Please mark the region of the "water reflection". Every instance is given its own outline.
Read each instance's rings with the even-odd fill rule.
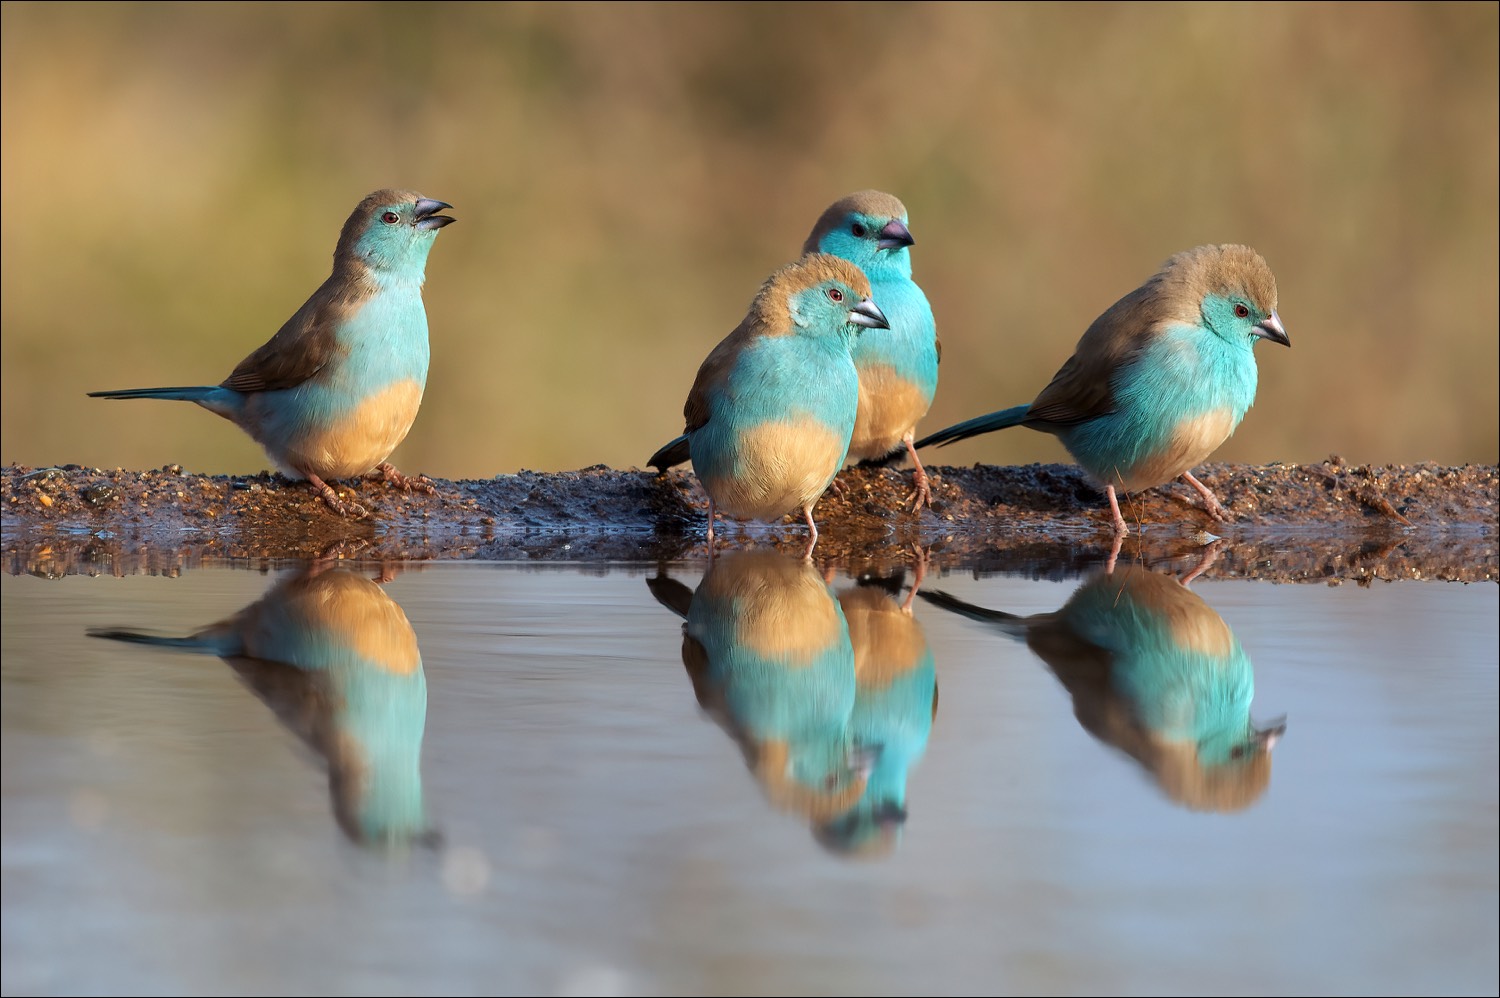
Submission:
[[[326,762],[334,814],[344,834],[361,845],[385,846],[436,841],[425,817],[420,766],[427,703],[426,683],[415,633],[401,607],[373,580],[324,560],[314,563],[276,584],[267,594],[235,615],[183,638],[166,637],[130,630],[90,629],[89,636],[220,656],[285,725]]]
[[[1284,718],[1259,727],[1249,717],[1254,684],[1252,664],[1224,619],[1180,579],[1132,566],[1100,572],[1086,580],[1059,611],[1025,617],[979,607],[940,591],[920,594],[927,601],[1020,638],[1045,662],[1072,696],[1076,718],[1091,735],[1136,759],[1171,800],[1195,810],[1240,811],[1256,801],[1269,785],[1272,748],[1286,727]]]
[[[684,618],[682,656],[700,705],[739,745],[747,765],[773,805],[807,819],[817,840],[832,851],[849,854],[881,854],[893,848],[905,819],[906,773],[925,749],[936,701],[935,671],[927,643],[906,602],[897,602],[902,578],[851,587],[836,598],[810,562],[771,551],[750,550],[716,556],[695,592],[662,574],[647,583],[658,601]]]

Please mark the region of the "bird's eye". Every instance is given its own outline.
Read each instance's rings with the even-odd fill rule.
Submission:
[[[1248,307],[1242,303],[1236,303],[1234,307],[1234,313],[1236,317],[1243,319],[1248,318],[1250,313]]]
[[[396,224],[399,220],[399,216],[396,212],[386,211],[381,217],[382,221],[387,224]]]
[[[838,288],[830,288],[827,293],[829,298],[836,303],[840,303],[845,299],[843,294]]]
[[[864,238],[867,234],[867,230],[865,226],[858,222],[852,223],[851,230],[852,234],[857,238]]]
[[[1231,758],[1235,759],[1239,759],[1243,757],[1246,751],[1244,746],[1236,745],[1231,750]]]

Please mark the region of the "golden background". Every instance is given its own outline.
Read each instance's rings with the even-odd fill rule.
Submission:
[[[1204,242],[1248,242],[1273,265],[1292,350],[1261,345],[1259,401],[1216,460],[1497,461],[1497,5],[1004,5],[84,5],[8,3],[3,6],[3,297],[1,460],[250,473],[270,463],[232,424],[185,403],[90,401],[87,390],[217,382],[277,328],[325,277],[340,224],[368,190],[406,186],[456,205],[426,271],[433,360],[422,414],[393,460],[404,470],[454,478],[605,463],[629,468],[681,429],[681,405],[700,360],[740,318],[764,276],[793,257],[822,208],[848,191],[873,186],[901,196],[911,212],[916,278],[932,301],[945,351],[938,397],[923,431],[1031,398],[1050,379],[1090,320],[1175,252]],[[933,463],[1066,461],[1052,438],[1016,429],[933,452]]]

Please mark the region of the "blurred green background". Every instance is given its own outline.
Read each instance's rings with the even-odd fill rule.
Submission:
[[[1275,269],[1292,350],[1260,347],[1260,398],[1220,460],[1497,461],[1497,4],[1007,5],[83,5],[6,3],[3,8],[3,409],[0,460],[253,473],[269,463],[230,423],[183,403],[86,400],[86,390],[218,382],[325,278],[339,225],[368,190],[408,186],[457,206],[428,263],[433,360],[423,412],[393,460],[406,471],[470,478],[517,470],[636,465],[681,428],[681,405],[700,360],[738,320],[764,276],[793,257],[820,210],[847,191],[873,186],[899,195],[911,210],[916,276],[932,300],[944,346],[943,379],[925,430],[1030,398],[1048,381],[1090,320],[1176,251],[1209,241],[1253,244]],[[1016,430],[939,450],[940,464],[1067,459],[1051,437]]]

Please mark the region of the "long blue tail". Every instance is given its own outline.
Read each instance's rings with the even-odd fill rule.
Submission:
[[[934,591],[922,590],[916,594],[923,600],[972,620],[995,626],[1013,636],[1024,637],[1027,629],[1026,618],[1006,612],[984,608],[957,598],[941,590]]]
[[[673,466],[687,462],[690,458],[689,442],[687,436],[683,435],[676,438],[662,447],[648,459],[647,465],[663,471]]]
[[[235,652],[233,638],[221,629],[210,629],[195,635],[184,637],[174,637],[155,635],[124,629],[90,628],[85,633],[90,637],[221,656],[226,656]]]
[[[1029,405],[1021,405],[971,419],[930,434],[915,443],[915,448],[921,448],[933,444],[942,445],[973,436],[1018,425],[1024,422]]]
[[[164,387],[90,392],[88,397],[95,397],[115,399],[128,399],[143,398],[173,400],[200,401],[224,390],[218,386],[193,386],[189,387]]]

